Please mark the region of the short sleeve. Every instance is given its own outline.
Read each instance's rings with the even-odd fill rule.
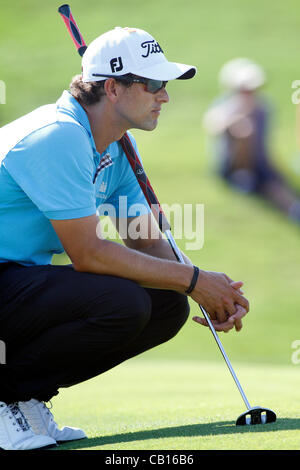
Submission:
[[[84,217],[96,213],[96,207],[93,180],[94,165],[92,148],[85,130],[77,124],[62,122],[56,122],[34,132],[21,141],[5,158],[4,165],[12,177],[31,200],[46,217],[59,220]]]

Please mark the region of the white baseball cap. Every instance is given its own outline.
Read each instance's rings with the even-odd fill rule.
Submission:
[[[141,29],[116,27],[100,36],[91,42],[84,54],[82,60],[82,68],[83,82],[88,82],[105,80],[105,77],[97,76],[99,74],[113,76],[121,76],[129,73],[146,78],[157,80],[167,81],[175,79],[187,79],[191,78],[195,75],[197,70],[194,66],[171,62],[166,59],[162,49],[156,40],[149,34]]]
[[[265,74],[262,68],[254,62],[249,59],[245,58],[236,58],[226,63],[221,69],[219,76],[219,80],[221,85],[228,89],[235,90],[240,90],[242,89],[251,91],[256,89],[260,87],[265,83],[266,79]]]

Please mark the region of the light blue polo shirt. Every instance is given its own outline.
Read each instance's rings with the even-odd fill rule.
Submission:
[[[101,212],[101,207],[108,209],[108,213],[117,217],[125,217],[148,213],[150,209],[127,159],[119,143],[114,141],[102,154],[97,152],[86,112],[68,91],[64,91],[57,103],[43,106],[5,126],[0,129],[0,262],[14,261],[23,265],[41,265],[50,264],[53,254],[64,252],[63,247],[49,219],[59,220],[86,217]],[[136,144],[131,134],[131,140],[137,152]],[[132,211],[132,206],[138,208],[137,212]]]

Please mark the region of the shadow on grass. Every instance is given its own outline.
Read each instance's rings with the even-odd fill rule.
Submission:
[[[105,445],[125,443],[128,442],[167,438],[190,437],[215,435],[255,433],[288,430],[295,430],[300,429],[300,419],[282,418],[273,423],[264,425],[246,426],[235,426],[235,422],[231,421],[227,421],[201,424],[195,424],[146,430],[141,431],[121,433],[117,434],[98,437],[62,444],[54,450],[68,450],[84,448],[100,447]]]

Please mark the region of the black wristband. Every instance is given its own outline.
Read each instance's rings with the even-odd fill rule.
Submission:
[[[190,294],[193,290],[196,284],[199,274],[199,268],[196,266],[194,266],[194,273],[189,287],[185,292],[186,294]]]

